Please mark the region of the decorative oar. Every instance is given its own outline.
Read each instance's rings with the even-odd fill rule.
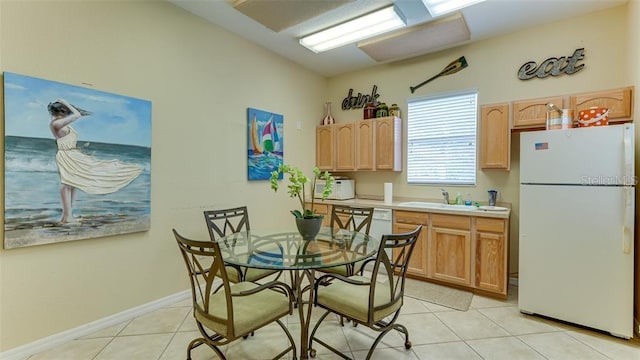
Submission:
[[[431,81],[441,76],[453,74],[459,71],[468,66],[467,62],[464,56],[462,56],[449,64],[438,74],[430,78],[415,86],[410,87],[411,93],[413,93],[417,89]]]

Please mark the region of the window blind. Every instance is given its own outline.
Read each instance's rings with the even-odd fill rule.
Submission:
[[[437,184],[460,185],[474,185],[476,180],[476,154],[477,90],[412,99],[408,101],[407,131],[408,135],[407,156],[407,182],[411,184]]]

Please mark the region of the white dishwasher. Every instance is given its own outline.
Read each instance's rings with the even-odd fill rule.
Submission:
[[[392,209],[378,208],[374,208],[373,216],[369,234],[379,239],[384,235],[392,233]]]

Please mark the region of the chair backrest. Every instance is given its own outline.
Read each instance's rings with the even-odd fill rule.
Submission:
[[[339,205],[332,205],[332,209],[330,225],[331,229],[336,227],[340,228],[364,233],[368,235],[369,233],[373,217],[374,208],[368,207],[354,207]]]
[[[224,264],[221,258],[219,244],[212,241],[198,241],[188,239],[182,236],[173,228],[173,232],[179,248],[186,265],[191,285],[194,313],[220,324],[227,329],[227,334],[232,334],[233,314],[233,307],[227,274]],[[213,283],[217,277],[222,281],[222,286],[215,291],[217,294],[224,290],[226,305],[226,318],[216,317],[212,315],[213,309],[210,308],[211,301],[211,297],[214,293],[214,286],[220,286]]]
[[[244,231],[250,230],[248,211],[246,206],[234,208],[217,210],[208,210],[204,211],[204,216],[211,239],[215,241],[217,237],[223,237],[229,234]]]
[[[385,283],[389,285],[390,297],[390,302],[378,306],[383,307],[401,300],[404,294],[404,290],[407,268],[417,240],[422,229],[422,225],[420,225],[414,230],[407,233],[383,235],[381,241],[377,256],[372,271],[372,284],[370,288],[369,304],[370,316],[375,312],[374,301],[376,285],[380,283]],[[386,250],[390,249],[391,257],[390,260]]]

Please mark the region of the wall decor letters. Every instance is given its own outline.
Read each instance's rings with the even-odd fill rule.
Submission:
[[[584,59],[584,48],[579,48],[574,51],[573,55],[567,58],[563,56],[559,58],[552,57],[545,60],[538,66],[536,62],[530,61],[521,66],[518,72],[518,78],[522,80],[528,80],[535,77],[544,78],[550,76],[558,76],[564,73],[570,75],[576,73],[584,68],[584,64],[577,65],[578,61]]]
[[[342,110],[355,109],[363,108],[366,103],[377,102],[377,98],[380,96],[377,92],[377,85],[373,85],[373,89],[372,90],[371,95],[363,95],[362,93],[358,93],[357,96],[353,96],[353,89],[349,89],[348,95],[343,99],[341,108]]]

